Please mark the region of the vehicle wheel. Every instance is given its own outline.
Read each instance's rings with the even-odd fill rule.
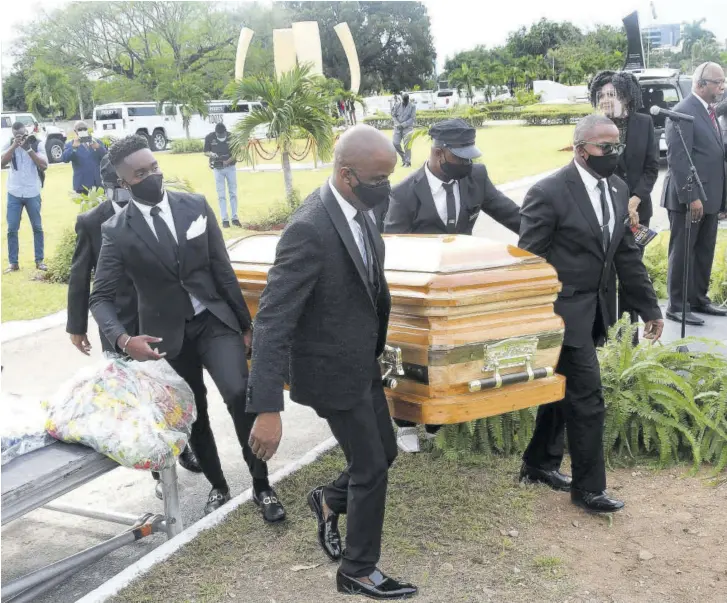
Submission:
[[[151,138],[150,145],[153,151],[161,151],[165,149],[167,145],[167,139],[164,132],[161,130],[155,130]]]
[[[53,137],[47,140],[46,145],[46,152],[48,159],[49,163],[57,163],[61,161],[63,152],[65,147],[65,143],[62,139]]]

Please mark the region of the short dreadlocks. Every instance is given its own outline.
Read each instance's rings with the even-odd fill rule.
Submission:
[[[145,137],[136,134],[124,137],[113,144],[109,150],[109,158],[113,166],[117,167],[130,155],[140,150],[149,148],[149,143]]]
[[[617,71],[605,70],[597,73],[593,78],[589,84],[589,92],[591,104],[596,108],[598,105],[598,93],[606,84],[610,83],[614,86],[617,96],[626,106],[629,114],[633,114],[643,106],[641,89],[637,79],[633,74],[623,71]]]

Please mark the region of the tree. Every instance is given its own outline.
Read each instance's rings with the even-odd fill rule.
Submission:
[[[2,95],[3,109],[9,111],[26,111],[27,109],[24,90],[26,79],[24,72],[17,70],[2,79]]]
[[[384,89],[398,91],[410,89],[415,85],[424,85],[433,74],[436,55],[430,28],[430,19],[425,5],[420,2],[365,1],[361,2],[290,2],[284,4],[289,10],[290,22],[311,20],[319,22],[324,72],[326,76],[338,79],[350,88],[350,76],[346,56],[333,28],[338,23],[347,22],[356,45],[362,76],[362,91]]]
[[[72,115],[76,108],[76,95],[68,77],[64,71],[37,60],[26,83],[24,90],[29,111],[41,113],[41,109],[49,111],[54,123],[60,110],[64,112],[66,116]]]
[[[208,97],[205,91],[189,76],[179,74],[178,76],[161,83],[157,90],[158,111],[161,115],[164,111],[165,105],[178,105],[187,139],[191,138],[189,128],[192,115],[197,114],[206,117],[208,113],[206,102]]]
[[[249,163],[252,159],[248,143],[255,129],[262,126],[268,127],[268,137],[276,139],[280,152],[287,200],[292,200],[294,196],[290,154],[296,139],[302,138],[314,145],[320,158],[325,161],[329,159],[333,150],[334,140],[327,96],[321,94],[319,82],[310,75],[310,67],[306,65],[297,67],[277,78],[261,74],[246,77],[238,84],[233,99],[256,99],[262,101],[262,105],[254,108],[247,117],[236,124],[233,131],[232,146],[234,154]]]
[[[702,18],[703,19],[686,24],[684,24],[682,36],[682,52],[685,57],[691,56],[692,48],[696,43],[701,41],[716,42],[716,38],[713,32],[704,29],[703,24],[706,19]]]
[[[522,27],[516,31],[509,34],[506,45],[507,50],[516,58],[530,55],[545,56],[548,50],[563,44],[571,44],[579,42],[583,39],[583,34],[576,26],[569,22],[554,22],[543,18],[528,28]]]
[[[475,88],[481,87],[484,83],[480,73],[470,68],[467,63],[463,63],[461,67],[452,72],[449,76],[450,85],[455,87],[459,93],[464,88],[467,99],[471,104],[474,95]]]

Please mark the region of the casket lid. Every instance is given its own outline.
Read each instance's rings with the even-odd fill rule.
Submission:
[[[479,271],[500,268],[527,263],[544,263],[543,259],[519,248],[478,237],[463,235],[384,235],[386,246],[386,256],[385,269],[389,271],[440,274]],[[250,236],[231,244],[229,248],[230,259],[234,263],[266,265],[273,265],[275,257],[275,249],[279,240],[279,234],[260,234]]]

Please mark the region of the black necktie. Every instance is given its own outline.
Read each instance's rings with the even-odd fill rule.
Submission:
[[[151,208],[151,214],[153,223],[157,238],[171,264],[176,265],[178,254],[178,244],[165,221],[160,215],[161,210],[157,205]]]
[[[373,249],[372,237],[367,221],[364,215],[361,211],[358,211],[355,218],[361,229],[364,241],[365,249],[367,260],[366,264],[368,280],[374,291],[377,291],[377,271],[376,267],[377,263],[375,250]]]
[[[456,221],[457,217],[456,212],[456,202],[453,190],[457,182],[451,182],[442,184],[446,192],[447,215],[446,230],[448,234],[456,234]]]
[[[604,180],[598,180],[598,187],[600,190],[600,198],[602,213],[602,220],[603,218],[602,228],[603,244],[604,250],[607,250],[610,244],[611,236],[609,225],[611,217],[607,199],[606,197],[605,182]]]

